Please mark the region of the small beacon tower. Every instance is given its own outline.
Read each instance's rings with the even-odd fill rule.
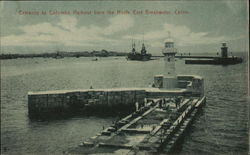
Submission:
[[[226,43],[222,43],[221,52],[221,57],[226,58],[228,57],[228,46],[227,48]]]

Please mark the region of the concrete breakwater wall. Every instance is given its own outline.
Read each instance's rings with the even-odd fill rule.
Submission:
[[[146,96],[146,91],[142,89],[88,89],[84,90],[73,90],[57,91],[35,92],[28,92],[28,102],[29,116],[34,117],[39,116],[37,117],[41,117],[44,115],[48,116],[57,114],[61,116],[69,114],[82,114],[89,115],[93,114],[108,115],[116,115],[122,113],[126,114],[134,110],[135,110],[135,103],[138,102],[140,106],[143,103]]]
[[[61,117],[63,116],[79,114],[88,115],[106,115],[113,116],[121,114],[127,115],[128,114],[135,110],[135,103],[138,102],[139,107],[144,104],[145,99],[166,97],[171,96],[204,96],[204,83],[203,78],[198,76],[182,75],[177,77],[178,83],[178,88],[173,89],[151,88],[123,88],[101,89],[92,89],[70,90],[40,91],[42,92],[28,92],[28,106],[29,116],[34,117],[44,117],[55,116],[57,115]]]

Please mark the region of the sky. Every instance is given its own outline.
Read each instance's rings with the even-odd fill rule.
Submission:
[[[136,49],[140,51],[142,42],[144,42],[149,53],[156,55],[160,55],[164,45],[164,40],[168,38],[169,32],[175,43],[175,47],[181,52],[202,53],[215,53],[220,51],[221,43],[226,42],[230,51],[236,52],[248,50],[248,0],[242,0],[237,1],[231,0],[224,0],[222,1],[117,1],[43,1],[22,1],[1,1],[0,14],[1,12],[1,53],[39,53],[61,51],[89,51],[105,49],[111,51],[127,52],[131,51],[131,47],[132,39],[136,44]],[[81,15],[76,13],[82,12]]]

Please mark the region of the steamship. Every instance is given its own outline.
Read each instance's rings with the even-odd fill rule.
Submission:
[[[135,50],[135,43],[132,43],[132,51],[129,53],[128,54],[127,59],[130,60],[146,61],[150,60],[152,55],[151,54],[147,54],[147,51],[143,42],[142,47],[142,48],[140,53]]]

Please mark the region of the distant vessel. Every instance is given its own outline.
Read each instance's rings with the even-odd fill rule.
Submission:
[[[150,60],[152,55],[151,54],[147,54],[147,51],[143,42],[142,47],[140,54],[139,52],[136,52],[135,47],[135,43],[132,43],[132,51],[129,53],[128,54],[127,59],[130,60],[146,61]]]
[[[204,59],[200,60],[202,59],[197,60],[191,59],[193,60],[185,60],[185,64],[207,64],[222,65],[226,65],[242,63],[243,61],[243,59],[241,57],[231,56],[229,58],[228,53],[228,46],[227,48],[226,43],[222,43],[221,52],[221,57],[215,57],[211,59]]]

